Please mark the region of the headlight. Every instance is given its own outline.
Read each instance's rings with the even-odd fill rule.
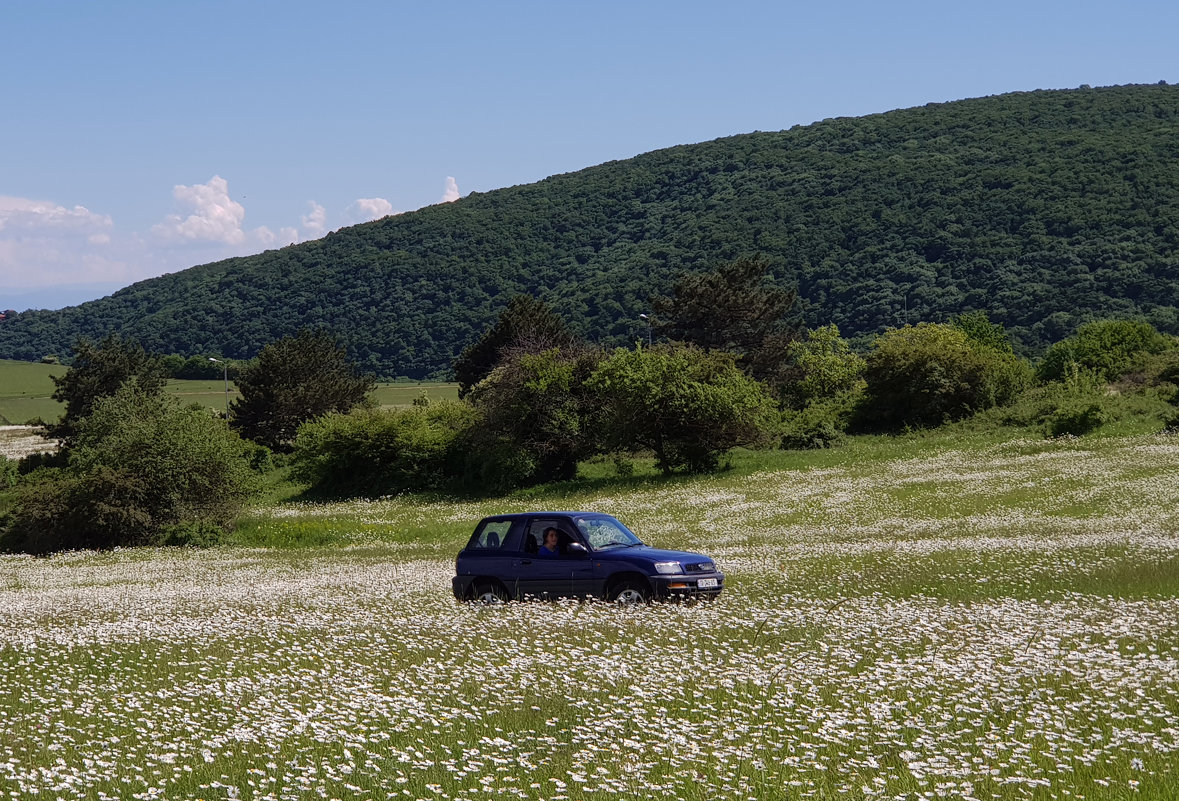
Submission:
[[[659,574],[678,574],[683,572],[681,563],[677,561],[672,561],[670,562],[662,562],[654,563],[654,567]]]

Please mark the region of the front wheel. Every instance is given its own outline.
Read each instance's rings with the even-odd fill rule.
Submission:
[[[624,605],[637,605],[649,602],[651,595],[650,588],[635,580],[627,580],[620,583],[613,588],[609,596],[610,601]]]

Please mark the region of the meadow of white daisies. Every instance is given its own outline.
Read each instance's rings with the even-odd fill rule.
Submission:
[[[771,469],[471,503],[429,503],[405,499],[325,505],[280,505],[258,510],[245,528],[261,541],[303,543],[303,547],[226,547],[209,550],[129,550],[48,558],[0,556],[0,793],[12,798],[472,799],[507,798],[862,799],[1171,799],[1179,797],[1179,437],[1158,435],[1060,441],[869,443],[780,463]],[[621,608],[602,603],[459,604],[449,594],[454,556],[481,515],[537,507],[586,508],[615,514],[653,545],[699,550],[715,557],[728,576],[727,591],[715,604]]]

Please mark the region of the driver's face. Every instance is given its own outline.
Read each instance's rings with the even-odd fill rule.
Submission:
[[[546,545],[555,545],[558,538],[556,533],[550,531],[545,534],[544,540]]]

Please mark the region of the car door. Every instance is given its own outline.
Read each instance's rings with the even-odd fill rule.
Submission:
[[[586,594],[588,586],[592,583],[592,564],[586,552],[569,551],[568,545],[580,541],[575,529],[568,520],[553,518],[534,518],[529,524],[524,534],[526,550],[532,552],[529,541],[537,546],[543,541],[543,533],[549,527],[555,528],[559,531],[560,553],[554,557],[546,557],[530,552],[521,554],[517,574],[520,578],[520,586],[525,594],[540,598],[579,597]]]
[[[494,577],[500,580],[510,593],[515,593],[514,583],[516,576],[517,568],[514,563],[519,553],[519,537],[516,530],[520,528],[511,518],[486,518],[480,525],[472,536],[462,554],[463,572],[469,575]]]

